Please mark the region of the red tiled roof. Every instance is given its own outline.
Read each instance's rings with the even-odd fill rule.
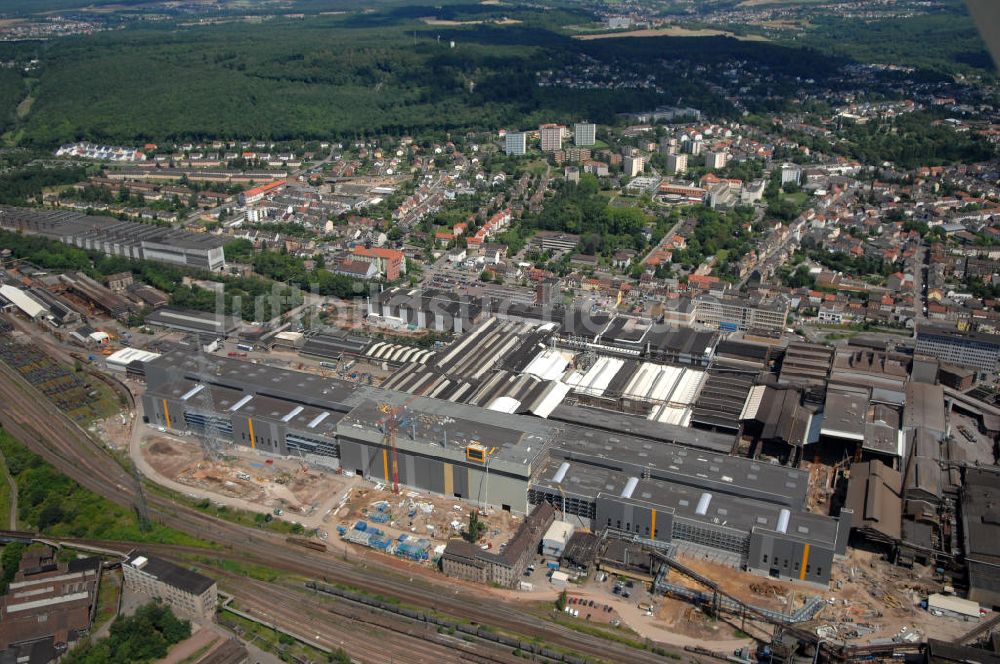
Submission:
[[[383,248],[368,248],[360,246],[356,246],[353,250],[352,254],[359,256],[381,258],[389,260],[401,260],[405,257],[402,251]]]

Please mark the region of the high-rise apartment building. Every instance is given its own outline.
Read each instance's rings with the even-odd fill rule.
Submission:
[[[505,152],[507,155],[518,156],[526,154],[526,132],[508,132],[505,137]]]
[[[683,174],[687,169],[688,163],[688,155],[684,154],[670,154],[666,156],[667,164],[667,172],[671,175]]]
[[[579,147],[592,146],[596,145],[596,125],[592,123],[577,123],[574,128],[574,144]]]
[[[645,165],[645,161],[644,157],[631,155],[623,157],[623,173],[631,177],[635,177],[643,172]]]
[[[709,169],[720,169],[725,167],[728,161],[728,154],[724,151],[709,151],[705,153],[705,167]]]
[[[563,127],[556,124],[546,124],[539,127],[540,142],[542,151],[551,152],[562,149],[563,131]]]

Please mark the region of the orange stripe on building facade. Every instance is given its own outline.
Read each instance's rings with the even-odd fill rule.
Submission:
[[[389,479],[388,460],[388,454],[387,450],[383,449],[383,459],[384,479],[387,480]]]
[[[164,414],[167,428],[172,428],[166,399],[162,399]]]
[[[657,513],[654,508],[651,512],[651,539],[656,539],[656,519]]]
[[[252,418],[248,418],[248,422],[250,439],[252,449],[255,449],[255,440],[253,426],[252,422]]]
[[[806,577],[806,571],[809,558],[810,550],[810,546],[807,542],[806,544],[804,544],[803,556],[801,564],[799,580],[804,580]]]

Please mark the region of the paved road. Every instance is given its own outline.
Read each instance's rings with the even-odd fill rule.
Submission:
[[[927,261],[928,255],[928,248],[921,242],[913,261],[913,297],[914,321],[918,326],[927,320],[926,312],[927,300],[926,282],[928,267]]]

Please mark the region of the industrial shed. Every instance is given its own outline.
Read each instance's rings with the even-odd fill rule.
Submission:
[[[1000,540],[1000,514],[997,507],[1000,503],[1000,475],[990,469],[970,469],[965,470],[964,486],[961,496],[961,508],[965,555],[969,578],[969,598],[993,609],[1000,607],[1000,548],[996,545]]]
[[[157,310],[148,315],[145,320],[150,326],[208,335],[225,338],[233,334],[239,327],[238,319],[228,316],[205,312],[166,307]]]
[[[869,461],[852,465],[845,506],[853,512],[853,527],[864,538],[883,544],[894,545],[901,538],[902,504],[902,479],[899,472],[887,466],[879,460]]]
[[[154,353],[133,348],[124,348],[113,353],[105,359],[106,366],[110,370],[125,373],[130,364],[134,362],[146,363],[160,357],[160,354]]]
[[[0,300],[8,302],[24,315],[31,319],[38,319],[48,313],[48,309],[41,303],[37,301],[26,292],[24,290],[8,284],[4,284],[0,286]]]

